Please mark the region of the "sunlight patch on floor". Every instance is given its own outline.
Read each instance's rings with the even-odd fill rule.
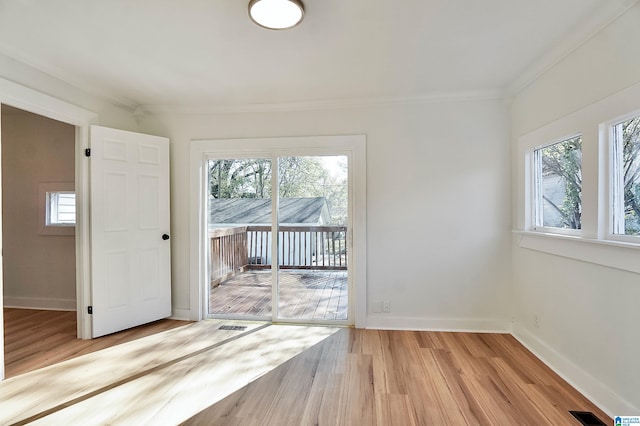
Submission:
[[[220,331],[216,328],[229,321],[203,321],[73,359],[63,363],[10,379],[0,384],[0,423],[13,422],[36,417],[50,409],[52,413],[35,421],[34,424],[83,423],[90,419],[92,423],[127,424],[135,423],[172,424],[181,422],[268,372],[336,332],[339,328],[277,325],[265,326],[259,323],[242,323],[248,326],[247,331]],[[68,408],[63,406],[70,401],[74,401]],[[235,336],[235,340],[220,344]]]

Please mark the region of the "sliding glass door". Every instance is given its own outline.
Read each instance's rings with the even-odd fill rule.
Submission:
[[[207,162],[208,178],[207,182],[208,264],[209,284],[207,290],[209,316],[218,318],[263,319],[282,322],[328,323],[349,323],[349,196],[349,163],[347,155],[274,155],[270,153],[262,153],[248,158],[239,156],[222,158],[211,157]]]

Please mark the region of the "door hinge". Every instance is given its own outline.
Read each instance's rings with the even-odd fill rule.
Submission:
[[[93,308],[92,306],[88,306],[87,310],[89,315],[93,314]]]
[[[86,157],[90,157],[91,155],[91,150],[90,148],[86,148],[85,151],[85,155]]]

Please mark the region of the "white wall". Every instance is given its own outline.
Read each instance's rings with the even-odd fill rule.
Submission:
[[[376,301],[391,301],[391,314],[369,314],[368,327],[434,328],[443,329],[507,329],[509,320],[508,293],[510,273],[510,156],[506,107],[498,100],[476,100],[472,101],[445,101],[312,111],[253,112],[221,114],[190,114],[160,113],[141,122],[144,131],[165,135],[171,138],[172,198],[172,272],[174,312],[183,313],[197,307],[189,305],[189,250],[188,179],[189,141],[195,139],[214,139],[345,134],[367,134],[367,203],[368,307]]]
[[[640,61],[638,54],[640,47],[638,43],[640,28],[640,5],[636,5],[545,73],[532,84],[516,96],[512,103],[511,112],[511,122],[513,131],[516,136],[533,130],[606,97],[618,91],[637,83],[640,75]]]
[[[514,298],[516,312],[516,335],[611,415],[640,412],[640,334],[638,330],[640,314],[637,304],[640,299],[640,275],[630,272],[522,248],[515,237],[513,248]],[[512,132],[514,147],[519,137],[583,109],[640,82],[640,5],[636,5],[626,13],[557,64],[515,97],[511,109]],[[522,224],[524,188],[522,159],[514,155],[513,161],[514,179],[514,223]],[[536,313],[540,318],[539,328],[533,323]],[[640,109],[638,98],[636,109]]]
[[[75,127],[26,112],[14,112],[2,107],[2,194],[4,207],[2,212],[4,272],[4,306],[76,310],[75,249],[74,236],[42,235],[38,232],[44,214],[40,209],[39,184],[46,182],[74,182],[75,154]]]

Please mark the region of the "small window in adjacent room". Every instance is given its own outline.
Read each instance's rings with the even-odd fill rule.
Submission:
[[[51,191],[46,193],[46,226],[75,226],[75,193],[68,191]]]
[[[612,177],[613,235],[621,235],[640,236],[640,116],[636,116],[612,126],[611,132],[612,138]]]
[[[534,191],[534,215],[536,228],[550,228],[572,230],[581,230],[582,199],[582,173],[581,168],[582,146],[582,137],[578,135],[537,149],[533,151]]]
[[[38,198],[39,210],[39,235],[75,235],[76,213],[76,198],[73,182],[43,182],[39,184]]]

